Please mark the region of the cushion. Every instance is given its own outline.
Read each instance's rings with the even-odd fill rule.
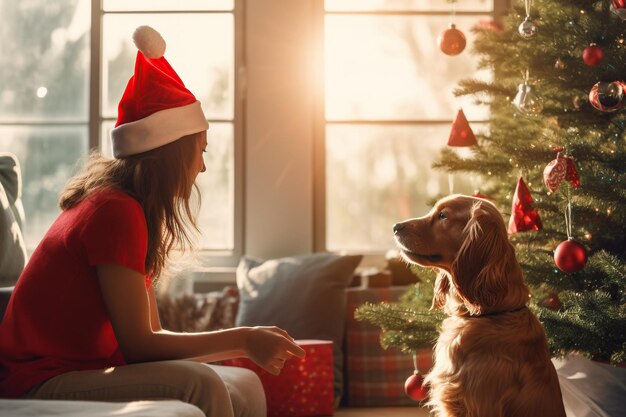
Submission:
[[[8,153],[0,153],[0,286],[11,286],[15,284],[25,265],[27,259],[27,255],[21,229],[21,223],[23,219],[23,210],[21,204],[21,181],[19,165],[15,156]]]
[[[139,417],[205,417],[204,413],[197,407],[191,404],[175,400],[114,402],[105,402],[66,400],[0,399],[0,414],[4,417],[29,417],[33,416],[46,417]]]
[[[236,326],[251,326],[272,325],[285,329],[294,339],[310,339],[329,340],[333,342],[334,367],[334,385],[335,403],[339,401],[343,392],[343,359],[342,348],[345,328],[346,298],[344,289],[350,284],[356,268],[362,259],[361,255],[342,256],[330,253],[317,253],[263,261],[248,257],[242,258],[237,269],[237,283],[240,293],[240,302],[236,322]]]

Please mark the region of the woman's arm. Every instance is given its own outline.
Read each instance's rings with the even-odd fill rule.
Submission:
[[[155,331],[151,323],[151,304],[156,307],[155,301],[151,303],[152,297],[146,289],[143,275],[131,269],[118,265],[97,265],[97,272],[103,299],[122,353],[128,363],[178,359],[189,359],[211,361],[241,356],[248,357],[271,374],[278,374],[285,361],[293,356],[304,357],[304,352],[285,331],[274,327],[242,327],[210,332],[186,333],[178,333],[160,330],[160,326]]]
[[[157,301],[153,286],[148,287],[148,296],[150,315],[150,321],[151,329],[155,332],[163,330],[161,324],[158,309]]]

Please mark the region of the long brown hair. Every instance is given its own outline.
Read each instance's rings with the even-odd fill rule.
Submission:
[[[59,205],[62,210],[70,209],[94,192],[112,188],[121,190],[136,199],[142,207],[146,218],[148,234],[147,252],[145,266],[147,271],[156,279],[164,271],[170,251],[175,248],[184,251],[192,247],[192,232],[198,232],[195,214],[190,205],[190,196],[194,190],[200,202],[200,196],[194,181],[196,173],[192,167],[195,155],[199,150],[197,143],[202,132],[185,136],[171,143],[140,154],[113,160],[105,158],[96,150],[90,154],[83,172],[69,180],[59,198]]]

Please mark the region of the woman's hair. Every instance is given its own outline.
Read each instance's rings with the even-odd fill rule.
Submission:
[[[106,189],[119,189],[129,194],[139,202],[143,209],[147,222],[148,242],[145,268],[156,280],[163,271],[170,252],[174,248],[184,251],[192,246],[192,231],[198,231],[195,216],[190,206],[189,200],[193,189],[200,196],[194,181],[196,174],[192,166],[198,149],[197,143],[200,133],[185,136],[171,143],[143,153],[113,160],[105,158],[97,151],[92,152],[82,173],[69,180],[60,196],[59,203],[62,210],[69,210],[95,191]]]

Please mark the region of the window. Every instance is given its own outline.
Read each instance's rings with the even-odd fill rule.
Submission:
[[[0,24],[11,36],[0,42],[0,86],[0,150],[16,153],[22,165],[24,207],[27,220],[24,232],[27,246],[32,251],[59,212],[57,205],[58,194],[92,147],[98,147],[106,155],[111,155],[109,134],[117,119],[117,104],[133,71],[136,52],[131,36],[137,26],[150,25],[161,33],[168,45],[165,56],[201,103],[210,125],[205,160],[208,172],[197,178],[203,197],[199,223],[202,233],[201,244],[206,264],[235,264],[240,254],[239,197],[241,187],[238,183],[240,127],[237,122],[241,109],[235,93],[236,62],[241,59],[238,36],[239,12],[233,0],[215,0],[208,2],[155,0],[148,2],[141,0],[69,0],[54,2],[34,0],[27,2],[0,2]]]
[[[328,250],[344,250],[365,253],[380,253],[394,247],[391,229],[394,222],[426,214],[437,195],[453,192],[471,193],[476,187],[478,178],[454,176],[432,169],[431,165],[447,142],[452,122],[461,107],[476,132],[487,117],[486,108],[475,105],[470,98],[456,98],[452,92],[459,80],[468,77],[485,78],[491,76],[487,71],[477,71],[475,58],[469,54],[472,44],[470,28],[481,20],[494,18],[494,0],[474,0],[458,2],[453,23],[467,36],[468,45],[460,55],[451,57],[443,54],[437,44],[437,37],[451,23],[451,4],[444,0],[326,0],[324,22],[324,65],[325,93],[323,117],[323,138],[319,147],[323,156],[318,164],[319,176],[324,179],[322,189],[318,186],[317,220],[323,219],[316,231],[316,241]]]

